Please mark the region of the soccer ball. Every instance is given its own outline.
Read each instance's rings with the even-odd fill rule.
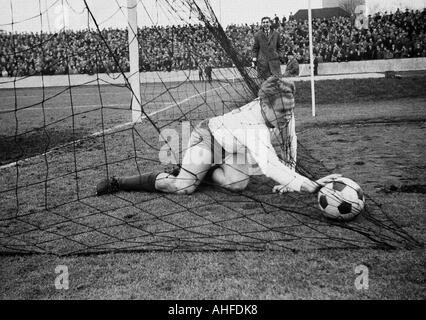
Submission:
[[[365,198],[364,193],[359,185],[348,178],[340,177],[334,180],[334,181],[327,184],[318,192],[318,200],[319,206],[324,216],[331,219],[338,220],[348,221],[353,219],[363,211],[365,206]]]

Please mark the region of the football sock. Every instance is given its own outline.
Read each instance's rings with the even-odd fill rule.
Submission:
[[[154,192],[156,191],[155,186],[156,179],[160,172],[155,172],[151,173],[144,174],[120,178],[118,179],[120,190],[131,191],[141,191]]]

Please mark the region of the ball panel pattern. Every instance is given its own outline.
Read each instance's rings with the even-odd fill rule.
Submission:
[[[333,181],[333,189],[337,191],[341,191],[340,192],[344,190],[345,189],[347,185],[343,182],[339,181],[335,181],[334,183]]]
[[[343,215],[347,215],[351,213],[352,209],[352,205],[348,202],[344,201],[338,206],[338,209],[339,213]]]
[[[318,194],[318,200],[319,206],[324,216],[331,219],[347,221],[354,218],[364,210],[365,198],[364,194],[360,186],[353,181],[347,178],[341,177],[323,187]]]
[[[327,196],[323,195],[321,195],[319,201],[319,203],[322,209],[326,209],[326,208],[328,205]]]

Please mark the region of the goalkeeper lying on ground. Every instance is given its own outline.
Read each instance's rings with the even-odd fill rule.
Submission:
[[[190,194],[194,192],[206,176],[211,183],[233,191],[241,191],[247,187],[251,175],[262,173],[279,184],[272,191],[277,192],[305,192],[314,193],[336,176],[334,175],[326,177],[315,182],[295,172],[297,140],[295,132],[294,101],[295,88],[294,83],[282,79],[276,76],[272,76],[263,83],[259,92],[259,98],[240,108],[223,115],[202,121],[191,133],[189,146],[183,157],[180,170],[171,173],[161,172],[155,172],[120,178],[112,177],[99,182],[97,186],[97,195],[101,195],[116,192],[120,190],[135,191],[159,192],[181,194]],[[284,163],[279,159],[271,142],[271,136],[276,137],[283,145],[285,156]]]

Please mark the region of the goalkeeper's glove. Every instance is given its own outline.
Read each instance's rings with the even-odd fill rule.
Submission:
[[[310,192],[314,193],[319,192],[325,185],[334,181],[338,178],[342,177],[342,175],[340,174],[332,174],[318,180],[315,182],[318,186],[317,190],[313,190]],[[273,192],[282,194],[287,193],[294,192],[298,192],[298,190],[294,190],[294,189],[288,186],[280,185],[278,185],[273,188]]]

